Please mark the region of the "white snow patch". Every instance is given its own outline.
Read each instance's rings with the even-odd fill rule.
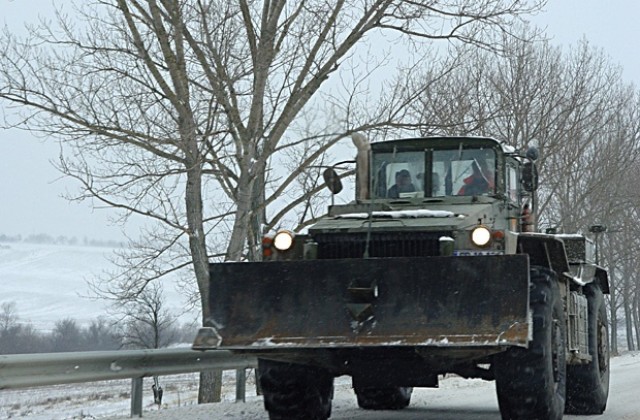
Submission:
[[[375,211],[371,213],[371,216],[375,218],[389,218],[393,219],[408,218],[445,218],[456,217],[463,218],[466,216],[443,210],[438,210],[418,209],[416,210],[383,211]],[[336,218],[353,219],[369,219],[369,213],[347,213],[345,214],[337,215]]]
[[[566,234],[554,234],[555,237],[563,239],[585,239],[585,236],[581,234],[571,233],[573,234],[568,234],[564,233]]]

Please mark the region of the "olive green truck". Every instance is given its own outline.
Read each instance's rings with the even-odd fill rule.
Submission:
[[[264,237],[262,262],[211,263],[210,318],[195,338],[194,350],[224,349],[258,356],[258,377],[270,419],[328,419],[331,415],[334,377],[350,375],[359,407],[368,410],[399,410],[409,405],[413,387],[436,387],[443,374],[494,380],[502,419],[562,419],[563,413],[600,414],[606,409],[609,384],[608,326],[604,295],[609,293],[608,272],[597,264],[595,242],[581,234],[535,233],[534,219],[538,181],[533,147],[524,154],[494,139],[481,137],[428,137],[369,143],[359,134],[353,137],[358,150],[354,202],[330,206],[327,215],[301,235],[284,230]],[[329,189],[336,194],[342,189],[340,178],[332,167],[323,173]]]

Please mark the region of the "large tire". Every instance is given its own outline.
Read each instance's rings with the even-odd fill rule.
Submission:
[[[592,362],[584,365],[573,365],[567,367],[567,399],[565,412],[572,414],[602,414],[606,408],[609,390],[609,340],[606,307],[602,291],[598,285],[593,283],[585,286],[584,290],[588,304],[588,342],[589,352],[592,357]]]
[[[269,414],[269,420],[327,420],[331,415],[331,405],[333,397],[333,376],[327,371],[321,368],[289,363],[259,359],[258,372],[259,379],[264,398],[264,405]]]
[[[531,267],[530,306],[533,324],[533,337],[528,348],[512,348],[494,358],[494,364],[498,402],[503,420],[525,419],[558,420],[562,418],[565,406],[566,368],[566,339],[567,332],[563,304],[555,273],[543,267]]]
[[[405,408],[409,405],[413,389],[410,387],[396,387],[380,388],[364,387],[355,389],[358,405],[361,408],[371,410],[399,410]]]

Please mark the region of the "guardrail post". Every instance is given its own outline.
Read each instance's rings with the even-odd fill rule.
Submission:
[[[138,377],[136,378],[132,378],[131,397],[131,417],[136,417],[134,416],[142,417],[142,404],[143,382],[143,377]]]
[[[236,369],[236,402],[246,402],[246,369]]]

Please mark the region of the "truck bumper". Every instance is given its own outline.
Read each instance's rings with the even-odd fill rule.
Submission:
[[[195,339],[194,350],[221,349],[256,351],[295,349],[397,346],[430,347],[484,347],[527,346],[530,335],[530,325],[528,321],[529,287],[529,264],[527,255],[503,255],[497,256],[351,259],[258,262],[254,263],[211,263],[210,305],[211,317]]]

